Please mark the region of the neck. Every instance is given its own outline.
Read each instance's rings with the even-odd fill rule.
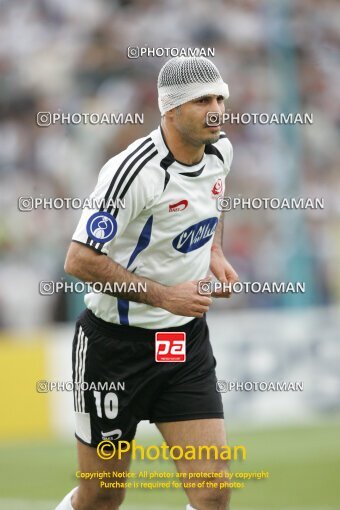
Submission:
[[[175,159],[181,163],[188,165],[193,165],[199,162],[202,158],[204,153],[205,145],[196,146],[191,143],[183,138],[180,133],[173,129],[169,129],[165,122],[161,121],[161,126],[164,138],[169,149],[173,155]]]

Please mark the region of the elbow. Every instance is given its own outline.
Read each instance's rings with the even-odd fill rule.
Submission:
[[[73,276],[75,276],[75,259],[69,251],[67,254],[64,265],[64,270],[66,274]]]
[[[73,274],[72,265],[68,257],[67,256],[64,265],[64,272],[67,274],[71,275]]]
[[[86,246],[84,246],[75,242],[72,242],[68,251],[64,264],[64,270],[67,275],[73,276],[82,280],[86,280],[85,279],[89,273],[90,266],[96,266],[97,259],[101,255],[95,254],[92,249]]]

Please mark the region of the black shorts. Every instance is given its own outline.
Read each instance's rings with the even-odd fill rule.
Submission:
[[[210,343],[208,327],[205,318],[195,319],[180,327],[155,330],[108,323],[97,317],[87,308],[78,318],[74,337],[72,358],[73,366],[74,400],[76,419],[76,437],[85,444],[95,447],[105,438],[112,441],[123,440],[131,441],[134,437],[139,421],[166,422],[210,418],[223,418],[223,410],[221,396],[216,390],[215,360]],[[186,332],[186,362],[155,362],[155,335],[156,331]]]

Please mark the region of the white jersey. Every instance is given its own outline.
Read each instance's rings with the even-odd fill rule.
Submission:
[[[100,172],[97,184],[90,197],[95,203],[104,202],[97,209],[89,208],[84,210],[72,239],[110,257],[129,271],[168,286],[204,278],[209,270],[211,245],[220,214],[217,205],[217,198],[223,195],[225,177],[229,171],[232,158],[232,146],[224,133],[216,143],[206,145],[204,155],[198,164],[186,165],[175,160],[168,148],[160,127],[145,137],[137,140],[125,150],[108,161]],[[190,321],[192,317],[177,316],[163,309],[114,297],[103,293],[92,292],[85,295],[85,304],[96,316],[110,323],[121,324],[151,329],[157,329],[180,326]]]

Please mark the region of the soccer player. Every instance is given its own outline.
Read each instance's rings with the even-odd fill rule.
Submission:
[[[110,289],[101,293],[91,292],[85,296],[86,309],[77,320],[73,346],[73,377],[75,384],[74,400],[79,469],[83,472],[112,471],[128,471],[130,459],[128,455],[121,459],[102,460],[95,449],[103,439],[132,441],[138,422],[146,419],[155,424],[169,446],[226,445],[226,439],[221,398],[216,389],[215,362],[205,317],[214,297],[230,297],[230,291],[200,293],[199,280],[207,280],[209,271],[221,282],[232,284],[239,278],[222,253],[222,221],[216,202],[223,193],[225,178],[229,171],[232,158],[232,146],[218,124],[211,127],[206,115],[211,112],[219,119],[224,110],[224,101],[229,95],[228,86],[211,60],[201,57],[175,57],[166,62],[159,73],[158,88],[161,125],[144,138],[139,139],[103,166],[91,198],[103,200],[99,209],[85,208],[72,239],[65,263],[66,272],[86,282],[110,283]],[[117,510],[124,497],[124,489],[100,489],[98,479],[81,480],[79,486],[71,491],[58,506],[56,510]],[[185,332],[185,362],[157,362],[155,358],[155,336],[157,332]],[[189,503],[186,509],[209,510],[225,510],[229,508],[229,490],[186,488]],[[226,461],[205,459],[192,461],[180,460],[175,463],[180,472],[226,472]],[[82,391],[81,382],[116,383],[116,391],[105,390]]]

